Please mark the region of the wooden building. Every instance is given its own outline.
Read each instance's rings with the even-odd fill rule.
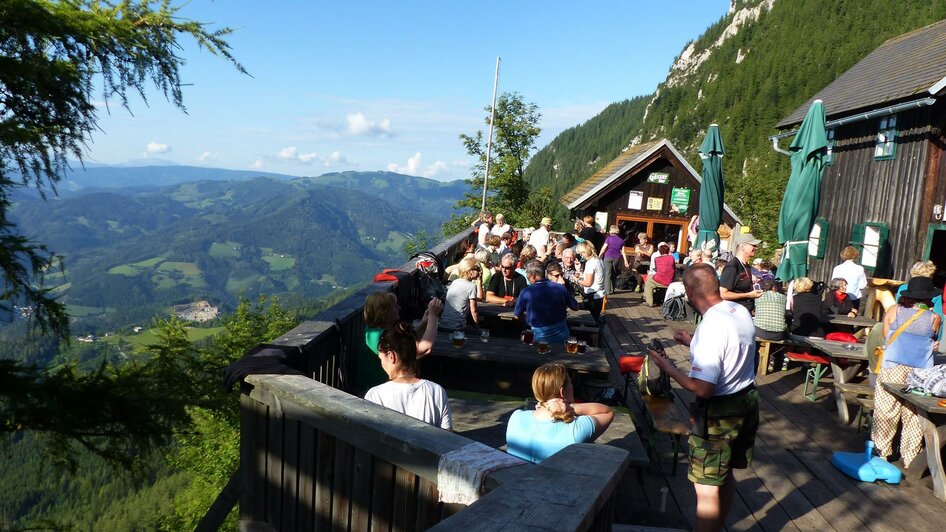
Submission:
[[[872,277],[907,280],[912,264],[919,260],[932,259],[938,266],[937,284],[942,287],[946,266],[946,222],[944,218],[946,195],[946,168],[944,127],[946,122],[946,20],[888,40],[775,126],[784,130],[797,128],[814,99],[822,99],[826,110],[829,158],[822,185],[820,214],[809,245],[811,278],[827,281],[834,266],[840,263],[839,252],[848,244],[861,249],[860,262]],[[794,135],[794,130],[772,137],[778,139]]]
[[[561,200],[575,218],[591,214],[603,229],[613,224],[618,225],[627,247],[637,244],[637,233],[644,232],[649,235],[653,244],[662,241],[675,243],[682,254],[689,248],[690,224],[693,216],[698,214],[701,176],[667,139],[632,146],[611,162],[563,196]],[[721,223],[731,229],[741,220],[725,204]]]

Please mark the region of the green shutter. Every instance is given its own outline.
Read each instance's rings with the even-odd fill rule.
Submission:
[[[865,233],[866,225],[864,224],[854,224],[851,231],[851,237],[848,245],[854,246],[860,253],[863,249],[863,245]]]
[[[858,261],[869,275],[874,276],[878,273],[885,271],[889,253],[889,247],[888,243],[889,233],[889,229],[886,224],[878,222],[868,222],[861,224],[855,224],[852,228],[850,244],[858,249],[860,256]],[[878,234],[878,241],[876,245],[865,243],[866,234],[868,227],[876,230]],[[871,265],[864,263],[865,253],[865,249],[872,253],[876,252],[876,264]]]

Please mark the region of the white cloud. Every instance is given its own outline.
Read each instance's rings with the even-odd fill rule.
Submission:
[[[365,136],[374,137],[387,135],[388,136],[392,135],[390,119],[385,118],[378,122],[371,121],[361,112],[346,115],[347,127],[344,134],[355,136]]]
[[[296,146],[290,146],[282,149],[276,155],[277,159],[299,162],[307,165],[320,164],[326,167],[342,164],[347,164],[348,162],[340,151],[333,151],[329,156],[321,156],[316,152],[304,153],[300,153]]]
[[[418,175],[418,169],[420,165],[422,157],[421,152],[417,152],[407,160],[407,164],[405,166],[401,166],[396,163],[389,163],[387,166],[387,170],[393,172],[411,175]]]
[[[264,165],[262,158],[257,158],[250,166],[251,169],[261,169]]]
[[[298,149],[294,146],[290,146],[284,148],[277,153],[276,157],[280,159],[291,160],[298,160]]]
[[[423,174],[424,177],[433,178],[443,174],[448,168],[448,165],[443,161],[438,160],[433,164],[424,169]]]
[[[145,152],[147,154],[165,154],[171,151],[171,149],[167,144],[159,143],[152,141],[147,144]]]
[[[217,157],[217,153],[208,150],[201,153],[197,158],[198,162],[202,163],[206,163],[216,159]]]

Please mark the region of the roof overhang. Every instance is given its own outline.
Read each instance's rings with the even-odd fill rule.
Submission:
[[[937,100],[933,97],[924,97],[917,99],[911,100],[893,105],[872,110],[853,114],[838,119],[830,120],[825,122],[825,129],[831,129],[843,125],[881,117],[897,113],[906,110],[935,105]],[[771,140],[776,140],[793,136],[798,133],[796,128],[792,130],[767,137]],[[931,90],[942,83],[942,87],[940,90],[946,89],[946,78],[945,78],[932,87]]]

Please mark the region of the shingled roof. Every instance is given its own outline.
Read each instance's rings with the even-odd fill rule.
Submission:
[[[873,108],[882,107],[918,98],[940,95],[946,85],[946,19],[906,34],[888,40],[818,93],[775,126],[784,129],[800,123],[814,100],[821,99],[824,103],[827,116],[830,120]]]
[[[621,153],[618,157],[600,169],[588,179],[581,183],[564,195],[561,199],[561,203],[568,206],[597,187],[624,167],[631,165],[640,159],[660,142],[656,140],[629,147],[626,151]]]

